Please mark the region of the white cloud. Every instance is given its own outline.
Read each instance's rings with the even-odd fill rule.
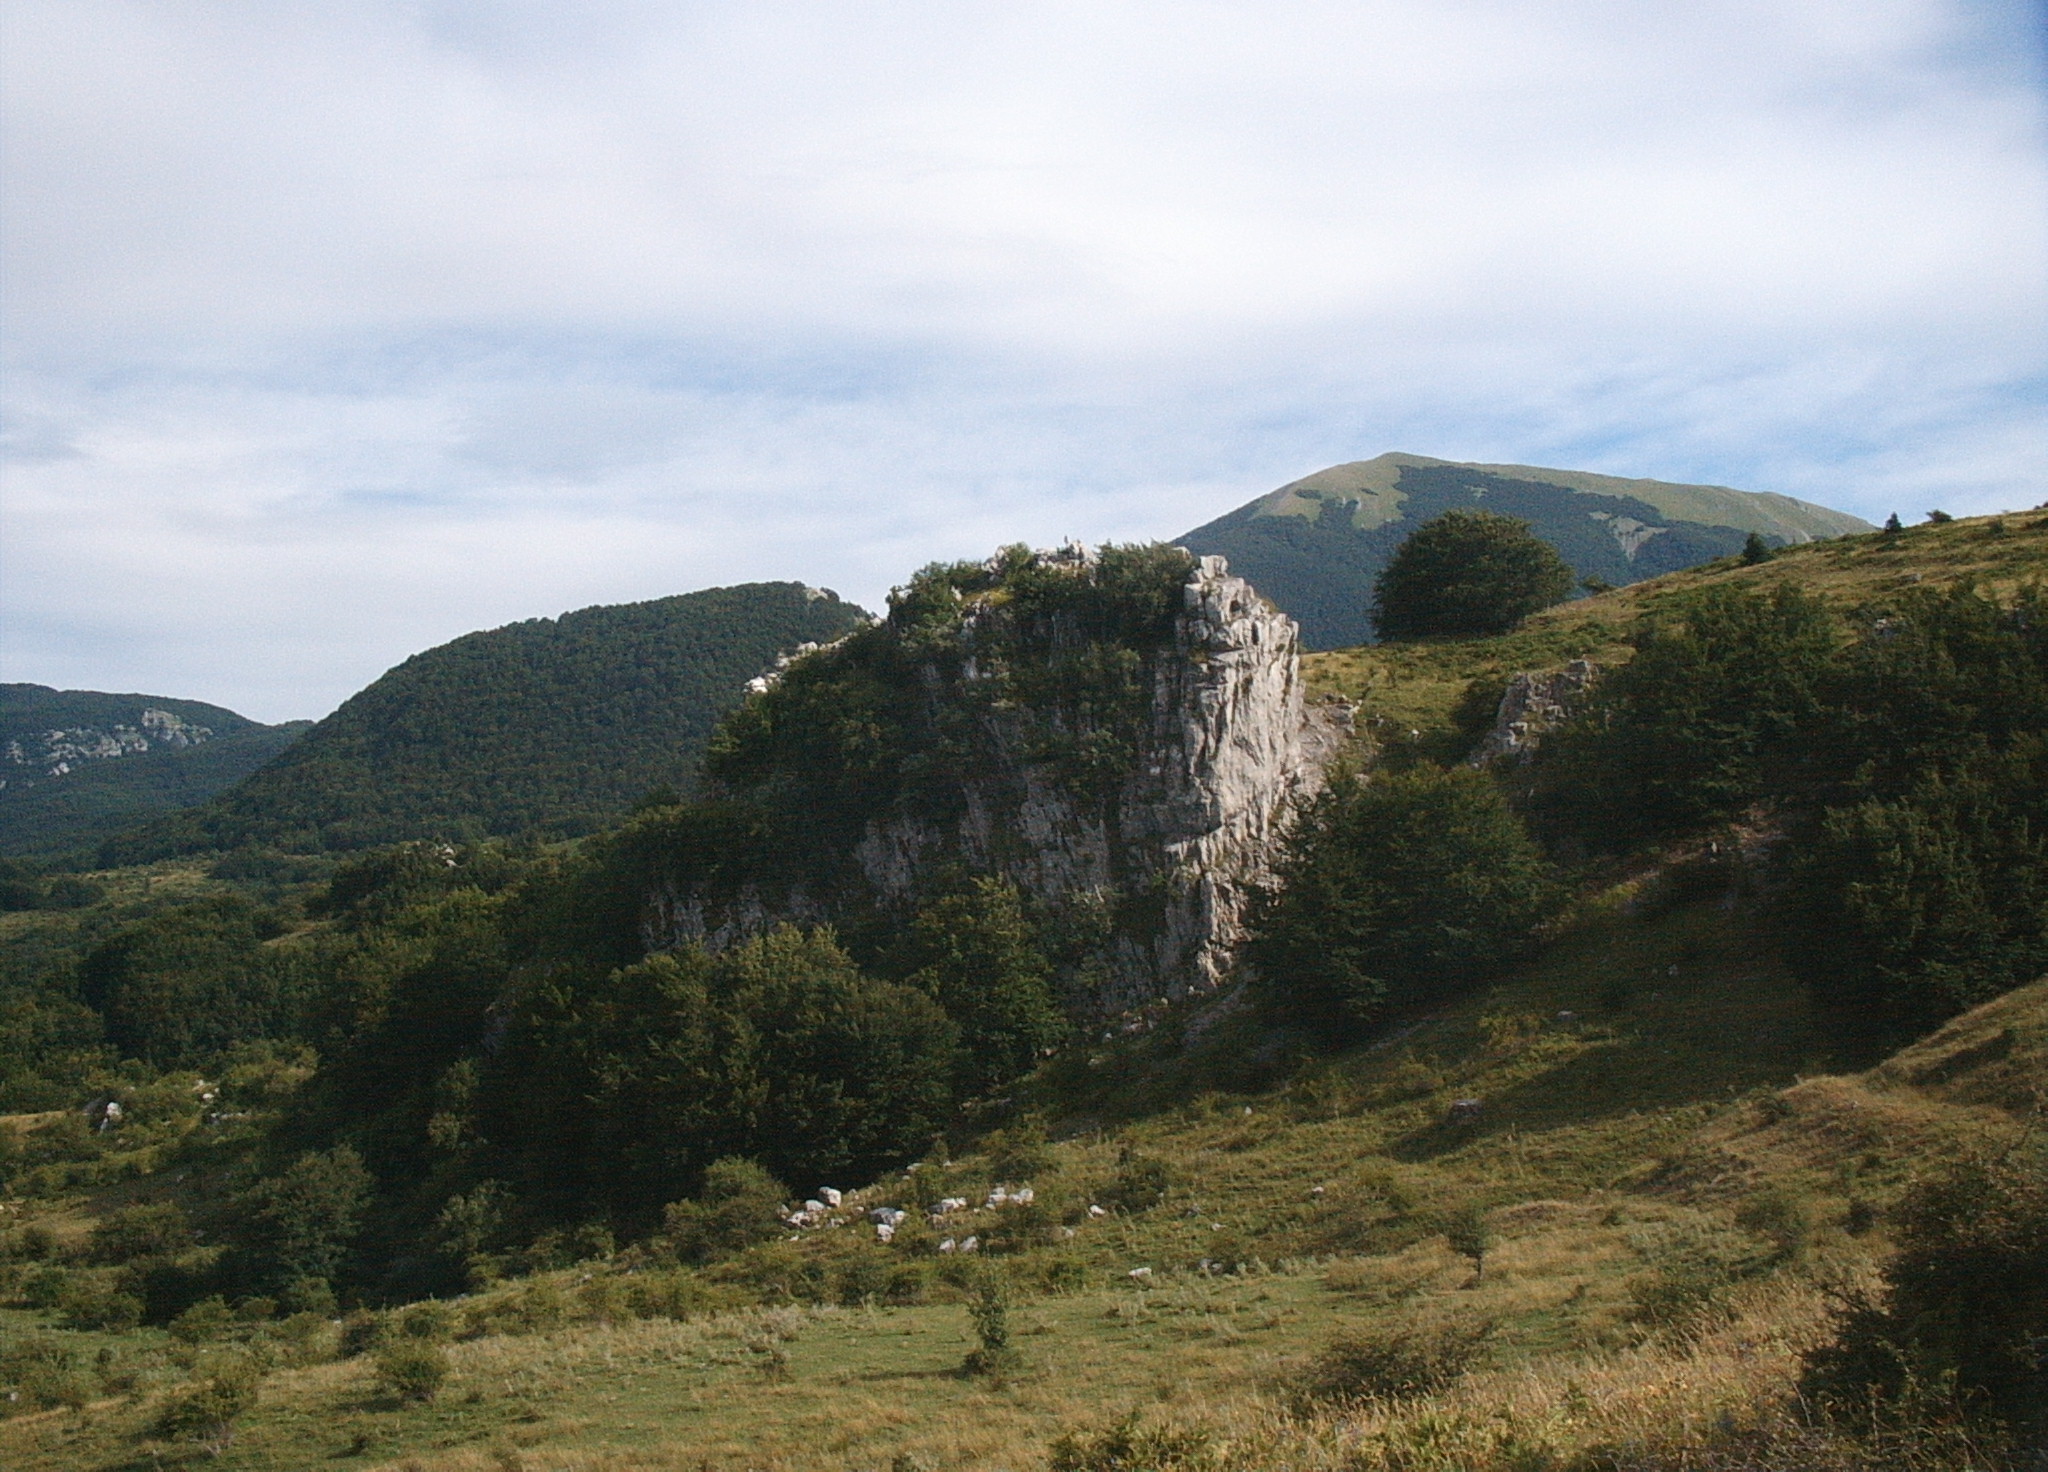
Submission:
[[[7,467],[4,491],[7,678],[200,695],[269,717],[317,713],[413,649],[494,621],[762,576],[824,582],[871,603],[919,562],[1011,539],[1171,535],[1312,467],[1385,449],[1554,463],[1786,491],[1864,512],[1989,509],[2041,501],[2048,263],[2041,72],[2022,0],[1713,0],[1680,9],[1531,0],[1128,4],[479,4],[13,0],[4,17]]]

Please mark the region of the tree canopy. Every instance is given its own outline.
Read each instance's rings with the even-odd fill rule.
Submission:
[[[1566,599],[1577,581],[1573,570],[1549,544],[1535,536],[1526,522],[1484,511],[1450,510],[1423,524],[1399,547],[1378,580],[1373,599],[1373,625],[1382,639],[1402,639],[1435,635],[1478,636],[1505,633],[1533,612]]]

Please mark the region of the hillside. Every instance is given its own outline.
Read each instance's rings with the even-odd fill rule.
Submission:
[[[653,787],[686,791],[717,719],[741,698],[747,681],[802,644],[835,640],[866,616],[834,595],[788,582],[715,589],[637,604],[597,607],[465,636],[406,660],[313,727],[276,764],[207,804],[111,844],[106,857],[123,862],[167,853],[261,845],[297,852],[349,850],[412,838],[463,839],[537,831],[558,836],[589,831],[619,816]]]
[[[100,841],[163,814],[199,803],[257,771],[308,728],[309,721],[266,726],[214,705],[155,696],[57,690],[36,684],[0,685],[0,857],[47,857],[93,850]]]
[[[1936,1442],[1873,1452],[1803,1426],[1785,1407],[1804,1349],[1825,1335],[1827,1284],[1864,1275],[1885,1253],[1889,1213],[1909,1179],[1963,1153],[2017,1141],[2048,1063],[2048,981],[2009,995],[1868,1070],[1833,1048],[1823,1022],[1717,902],[1646,913],[1633,887],[1607,892],[1543,963],[1406,1026],[1396,1040],[1323,1060],[1279,1087],[1184,1092],[1178,1107],[1057,1118],[1051,1145],[1013,1136],[850,1195],[815,1225],[708,1270],[562,1244],[560,1259],[387,1327],[447,1344],[448,1382],[426,1403],[381,1390],[370,1355],[342,1358],[332,1325],[246,1315],[165,1331],[68,1329],[52,1311],[4,1311],[4,1331],[53,1362],[100,1366],[116,1393],[0,1423],[0,1458],[20,1469],[117,1469],[148,1453],[226,1469],[287,1469],[319,1461],[440,1472],[509,1468],[1041,1467],[1062,1434],[1090,1443],[1130,1413],[1158,1447],[1202,1448],[1240,1470],[1819,1467],[1859,1471],[1997,1465]],[[43,1282],[56,1269],[18,1262],[25,1230],[42,1229],[59,1259],[118,1208],[173,1200],[207,1223],[220,1200],[200,1177],[126,1179],[129,1160],[202,1158],[241,1127],[158,1109],[159,1124],[94,1165],[43,1168],[57,1196],[18,1182],[8,1282]],[[1370,1386],[1370,1364],[1332,1350],[1427,1324],[1485,1328],[1472,1366],[1423,1398],[1346,1404],[1344,1375]],[[265,1362],[259,1397],[215,1457],[150,1430],[164,1388],[237,1352]],[[972,1236],[1002,1248],[1018,1367],[999,1380],[964,1375],[977,1259],[935,1245]],[[867,1211],[951,1196],[969,1205],[881,1244]],[[1493,1224],[1483,1275],[1447,1246],[1441,1224],[1476,1205]],[[1157,1040],[1096,1049],[1090,1072],[1127,1082],[1157,1069]],[[1030,1206],[981,1206],[1000,1182],[1036,1187]],[[1133,1188],[1134,1163],[1157,1171],[1163,1196]],[[1453,1117],[1457,1099],[1482,1101],[1471,1120]],[[1065,1464],[1201,1467],[1204,1461]]]
[[[1356,738],[1287,828],[1267,827],[1237,969],[1121,1009],[1112,966],[1174,953],[1184,872],[1138,869],[1146,845],[1200,855],[1192,827],[1247,809],[1229,766],[1305,711],[1291,632],[1221,568],[1160,547],[997,558],[922,571],[858,637],[785,667],[719,727],[708,799],[654,805],[583,841],[402,845],[312,864],[254,852],[91,875],[92,904],[0,916],[0,1087],[21,1113],[1,1123],[0,1462],[34,1468],[378,1466],[386,1469],[949,1468],[1113,1472],[2031,1472],[2048,1440],[2037,1345],[2048,1330],[2048,1158],[2037,1129],[2048,1065],[2048,516],[2033,513],[1844,538],[1703,565],[1550,611],[1503,640],[1418,641],[1315,656],[1306,683],[1356,702]],[[1586,701],[1523,758],[1481,770],[1463,762],[1510,674],[1596,657]]]
[[[1495,638],[1354,647],[1313,653],[1303,661],[1312,694],[1357,702],[1361,727],[1443,757],[1470,748],[1474,719],[1490,720],[1499,692],[1516,671],[1552,669],[1582,657],[1606,666],[1630,658],[1629,632],[1637,619],[1689,594],[1720,587],[1764,591],[1790,585],[1826,598],[1844,611],[1916,589],[1937,590],[1968,583],[2005,598],[2029,583],[2048,583],[2048,516],[2038,512],[1913,525],[1894,535],[1867,533],[1787,546],[1761,565],[1723,559],[1540,611],[1512,633]],[[1478,698],[1460,710],[1468,691]]]
[[[1569,562],[1580,577],[1618,587],[1737,552],[1752,531],[1776,547],[1868,530],[1860,519],[1778,495],[1525,466],[1465,464],[1391,452],[1368,461],[1337,465],[1295,481],[1176,539],[1198,555],[1219,554],[1300,624],[1305,647],[1321,650],[1364,644],[1373,638],[1368,613],[1374,583],[1396,548],[1418,525],[1445,510],[1475,506],[1524,519]]]

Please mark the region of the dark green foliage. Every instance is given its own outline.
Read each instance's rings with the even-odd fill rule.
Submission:
[[[1266,1003],[1277,1013],[1337,1040],[1353,1036],[1390,1010],[1426,1002],[1469,983],[1516,951],[1559,898],[1540,852],[1492,779],[1480,772],[1419,768],[1406,773],[1337,781],[1304,813],[1300,834],[1278,863],[1280,888],[1263,906],[1249,950]]]
[[[1375,585],[1372,609],[1374,629],[1383,640],[1436,636],[1465,637],[1506,633],[1531,613],[1568,598],[1577,580],[1570,566],[1523,522],[1490,512],[1453,510],[1422,524],[1396,551]]]
[[[804,932],[786,927],[713,958],[694,951],[658,956],[598,980],[541,986],[518,1000],[503,1048],[485,1073],[481,1099],[485,1132],[512,1158],[533,1196],[555,1198],[555,1211],[585,1210],[600,1202],[621,1223],[650,1224],[664,1205],[698,1189],[707,1166],[722,1157],[745,1155],[785,1182],[861,1181],[915,1153],[947,1120],[958,1033],[937,1004],[915,989],[865,977],[826,930]]]
[[[1025,917],[1016,889],[1004,879],[984,877],[972,881],[964,892],[939,898],[919,914],[911,929],[907,958],[914,967],[908,983],[935,997],[960,1028],[963,1056],[959,1080],[963,1094],[979,1093],[1030,1072],[1041,1052],[1062,1042],[1069,1029],[1053,994],[1051,967]]]
[[[239,1041],[288,1033],[297,1024],[303,984],[288,957],[266,951],[262,943],[278,932],[276,917],[236,895],[221,895],[124,925],[86,955],[80,969],[81,997],[103,1015],[108,1038],[125,1053],[161,1068],[200,1061]]]
[[[1968,1160],[1917,1185],[1891,1216],[1898,1252],[1885,1273],[1883,1293],[1875,1299],[1852,1297],[1846,1304],[1837,1339],[1808,1355],[1805,1389],[1850,1417],[1868,1413],[1873,1401],[1903,1403],[1950,1397],[2004,1419],[2034,1445],[2048,1443],[2048,1154],[2037,1141],[2002,1155]]]
[[[1643,623],[1633,637],[1636,655],[1597,683],[1583,713],[1544,742],[1538,765],[1537,810],[1555,827],[1569,830],[1596,847],[1615,848],[1696,828],[1800,783],[1812,736],[1822,728],[1826,686],[1835,664],[1837,635],[1826,605],[1788,585],[1767,596],[1729,587],[1710,589]]]
[[[731,1157],[712,1162],[704,1171],[702,1187],[694,1200],[671,1203],[664,1212],[664,1232],[680,1256],[690,1260],[704,1260],[733,1253],[773,1238],[782,1230],[781,1213],[788,1194],[780,1182],[753,1161]]]
[[[327,1151],[305,1153],[283,1170],[256,1183],[239,1204],[237,1227],[246,1277],[258,1285],[282,1287],[307,1279],[332,1280],[340,1274],[350,1247],[361,1228],[374,1183],[358,1152],[345,1145]]]
[[[96,1222],[89,1237],[89,1255],[96,1261],[113,1265],[136,1259],[174,1254],[191,1244],[191,1229],[183,1211],[175,1202],[121,1208]]]
[[[0,854],[54,858],[92,850],[99,842],[150,819],[200,802],[258,770],[311,726],[309,721],[266,727],[218,706],[146,695],[54,690],[40,685],[0,685],[0,751],[15,743],[25,760],[0,759]],[[195,745],[170,745],[144,723],[144,711],[166,713],[211,734]],[[70,756],[57,776],[49,739],[54,732],[58,743],[88,751],[121,750],[123,754]]]
[[[272,765],[231,792],[115,845],[109,856],[126,862],[167,853],[259,843],[294,851],[349,850],[414,838],[469,839],[526,832],[583,833],[615,819],[658,782],[686,789],[715,722],[740,699],[746,681],[801,643],[835,639],[864,617],[854,606],[790,582],[716,589],[645,603],[590,609],[466,636],[407,660],[319,723]]]
[[[1108,1208],[1134,1214],[1148,1210],[1163,1200],[1171,1185],[1171,1170],[1164,1161],[1126,1149],[1121,1151],[1116,1175],[1098,1194],[1099,1203]]]
[[[1745,541],[1740,555],[1743,565],[1754,566],[1770,560],[1772,553],[1771,547],[1759,533],[1751,532]]]
[[[978,1348],[969,1354],[964,1367],[969,1374],[998,1377],[1014,1372],[1021,1367],[1022,1358],[1013,1341],[1009,1320],[1009,1285],[1001,1269],[985,1263],[973,1278],[968,1305],[969,1315],[977,1336]]]

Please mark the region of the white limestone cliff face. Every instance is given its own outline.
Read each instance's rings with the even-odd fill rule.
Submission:
[[[1295,805],[1320,787],[1324,765],[1349,733],[1349,708],[1306,706],[1296,626],[1214,556],[1199,559],[1184,588],[1170,643],[1152,655],[1150,723],[1136,762],[1109,800],[1082,798],[1045,766],[1028,760],[1026,723],[994,713],[984,731],[992,758],[961,789],[957,817],[941,821],[899,815],[868,823],[852,855],[869,899],[884,908],[908,907],[940,865],[1003,875],[1047,910],[1102,920],[1104,940],[1087,969],[1088,1000],[1102,1013],[1124,1012],[1155,1000],[1212,988],[1224,978],[1241,939],[1252,889],[1266,878]],[[752,890],[709,913],[700,897],[669,892],[655,896],[652,940],[722,946],[783,919],[809,923],[828,916],[833,906],[801,890],[769,897]]]

